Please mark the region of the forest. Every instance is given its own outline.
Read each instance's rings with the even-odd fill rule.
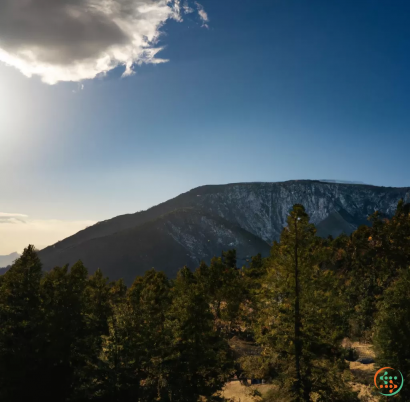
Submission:
[[[37,401],[44,402],[83,402],[90,401],[113,402],[210,402],[225,401],[222,391],[225,384],[233,380],[259,379],[272,386],[271,391],[258,399],[267,402],[359,402],[357,392],[352,389],[348,362],[356,358],[354,350],[342,345],[342,339],[365,341],[374,345],[376,367],[390,366],[400,370],[408,383],[410,375],[410,205],[400,201],[392,218],[376,212],[369,217],[369,224],[360,227],[350,235],[343,234],[336,238],[320,238],[302,205],[296,203],[290,212],[279,241],[273,243],[269,257],[253,256],[244,267],[238,268],[235,250],[227,250],[207,264],[203,262],[197,267],[182,267],[175,278],[167,278],[164,273],[151,269],[127,288],[122,280],[111,282],[99,269],[90,276],[82,261],[45,272],[33,246],[28,246],[22,255],[0,279],[0,401],[5,402]],[[233,340],[252,346],[254,353],[239,353],[233,346]],[[410,387],[404,387],[395,400],[410,401]]]

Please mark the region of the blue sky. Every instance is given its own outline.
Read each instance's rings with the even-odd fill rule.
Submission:
[[[0,215],[21,214],[36,222],[56,222],[46,230],[49,235],[37,238],[35,229],[24,241],[31,239],[43,246],[55,238],[54,229],[59,225],[65,228],[57,236],[65,236],[89,223],[144,209],[201,185],[253,181],[279,181],[295,179],[333,179],[354,180],[384,186],[410,186],[406,168],[410,141],[409,95],[410,91],[410,25],[408,21],[410,4],[407,0],[387,1],[269,0],[202,0],[201,4],[209,19],[206,24],[198,13],[189,13],[180,21],[168,19],[162,27],[158,46],[165,47],[156,57],[169,60],[165,63],[134,66],[135,75],[121,77],[125,67],[115,68],[102,77],[71,82],[43,83],[37,75],[27,78],[17,69],[0,62]],[[4,254],[21,248],[17,234],[0,252]]]

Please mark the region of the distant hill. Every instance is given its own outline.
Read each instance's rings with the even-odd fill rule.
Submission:
[[[20,254],[16,252],[15,252],[5,256],[0,256],[0,268],[9,266],[10,265],[18,258],[20,257]],[[1,274],[1,270],[0,272]]]
[[[0,275],[2,275],[6,273],[10,268],[11,267],[9,264],[9,266],[2,268],[0,268]]]
[[[287,213],[295,203],[303,204],[318,229],[318,234],[322,236],[350,233],[360,225],[367,224],[367,216],[378,209],[388,216],[393,214],[400,199],[410,202],[410,188],[389,188],[366,185],[303,180],[275,183],[242,183],[199,187],[145,211],[116,217],[96,224],[68,238],[40,251],[39,255],[47,270],[57,265],[72,264],[81,258],[92,273],[99,267],[113,279],[123,277],[129,282],[137,275],[152,267],[164,271],[172,277],[184,264],[195,268],[201,260],[208,262],[213,255],[220,255],[223,249],[237,248],[240,266],[249,257],[259,252],[267,256],[273,240],[277,240],[286,222]]]

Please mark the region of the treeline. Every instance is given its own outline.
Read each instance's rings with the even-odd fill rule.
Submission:
[[[325,239],[318,237],[302,205],[295,205],[288,217],[288,226],[283,230],[280,241],[273,244],[269,258],[254,256],[243,269],[237,269],[235,249],[225,252],[209,264],[202,263],[193,272],[185,266],[173,280],[161,273],[151,269],[127,288],[122,281],[110,282],[99,270],[91,277],[81,262],[44,273],[34,247],[29,246],[8,272],[0,277],[0,400],[7,402],[27,401],[60,402],[100,401],[105,402],[179,402],[222,401],[221,392],[224,384],[232,378],[263,378],[274,386],[265,401],[302,402],[353,402],[359,399],[349,385],[350,378],[346,360],[352,352],[341,347],[343,337],[374,342],[377,353],[377,365],[395,367],[410,379],[410,206],[400,202],[393,218],[387,219],[375,212],[370,218],[370,226],[362,226],[351,235]],[[258,345],[259,354],[240,354],[232,347],[232,339]],[[410,392],[404,388],[396,399],[409,400]]]

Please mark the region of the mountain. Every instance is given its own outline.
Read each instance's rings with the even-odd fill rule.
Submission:
[[[220,255],[223,249],[237,248],[240,266],[249,257],[259,252],[267,256],[272,241],[278,239],[286,221],[287,213],[295,203],[303,204],[318,229],[318,234],[322,236],[350,233],[360,225],[367,224],[367,216],[377,210],[389,216],[393,214],[400,199],[410,202],[410,188],[390,188],[366,185],[303,180],[274,183],[242,183],[222,185],[211,185],[199,187],[168,201],[141,212],[119,216],[96,224],[39,252],[45,268],[50,269],[55,265],[72,264],[81,258],[91,273],[99,267],[112,279],[123,277],[128,283],[137,275],[152,267],[163,270],[172,277],[184,264],[194,268],[201,259],[208,262],[213,255]]]
[[[20,253],[19,255],[17,252],[15,252],[5,256],[0,256],[0,267],[5,267],[13,263],[16,259],[20,257]]]
[[[185,265],[192,267],[197,267],[202,260],[208,261],[215,255],[220,255],[222,250],[228,248],[237,248],[239,252],[238,259],[245,263],[245,259],[260,252],[269,254],[269,246],[262,239],[218,216],[211,215],[199,209],[191,208],[185,208],[168,213],[153,220],[109,235],[85,241],[73,247],[59,248],[55,251],[40,252],[40,256],[46,268],[65,263],[72,263],[79,259],[92,271],[99,267],[111,279],[123,278],[129,284],[136,276],[153,267],[163,270],[171,277],[175,276],[178,270]]]

